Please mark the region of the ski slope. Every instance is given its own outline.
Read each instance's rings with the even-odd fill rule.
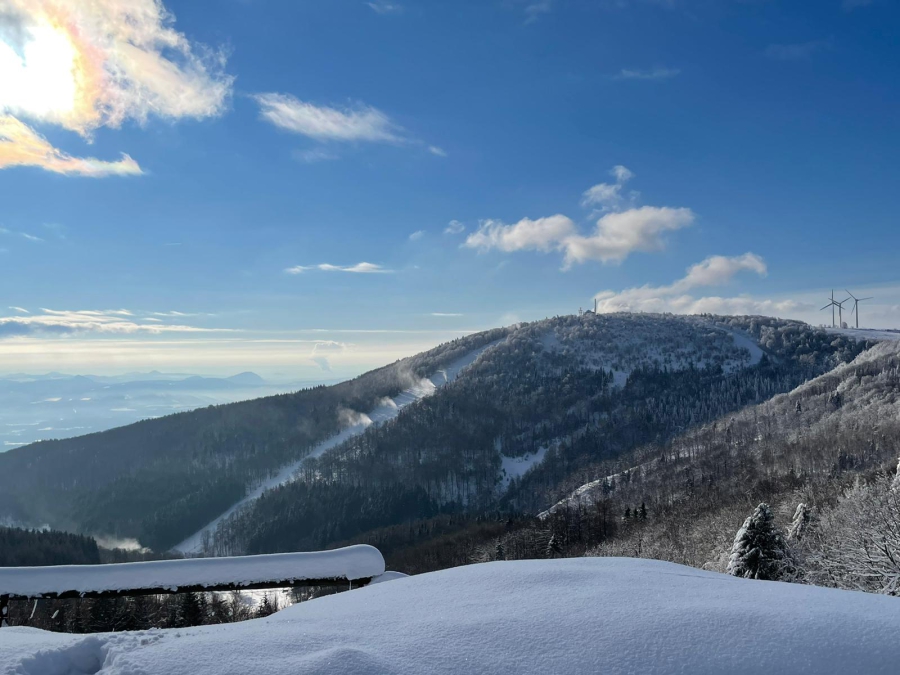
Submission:
[[[574,559],[500,562],[472,565],[406,578],[301,603],[264,619],[205,627],[91,635],[68,635],[16,627],[0,629],[0,672],[21,675],[93,674],[98,675],[276,675],[466,674],[669,675],[737,675],[789,673],[793,675],[895,675],[900,658],[900,600],[891,597],[792,584],[742,579],[659,561],[618,558]]]
[[[388,398],[375,408],[364,414],[355,413],[347,417],[353,422],[339,432],[318,444],[304,457],[281,468],[275,475],[252,488],[246,496],[208,524],[173,548],[174,551],[189,554],[202,553],[204,532],[212,533],[220,522],[248,504],[259,498],[265,491],[286,483],[292,481],[297,471],[308,458],[317,458],[347,440],[361,434],[372,424],[380,424],[397,417],[402,409],[433,394],[437,389],[455,380],[465,368],[474,363],[483,353],[502,340],[497,340],[472,351],[452,362],[445,368],[439,370],[430,377],[421,380],[392,398]]]

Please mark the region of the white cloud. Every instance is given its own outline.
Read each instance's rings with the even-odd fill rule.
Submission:
[[[688,292],[695,289],[719,286],[729,283],[738,273],[751,272],[764,277],[767,273],[767,267],[763,259],[755,254],[749,252],[736,257],[712,256],[690,267],[684,277],[666,286],[646,286],[627,289],[619,292],[605,291],[597,294],[598,311],[602,313],[625,311],[658,312],[671,312],[689,314],[705,313],[728,314],[785,314],[809,310],[809,305],[791,300],[762,300],[743,295],[732,297],[710,296],[696,297]]]
[[[680,74],[680,69],[658,67],[647,70],[628,68],[623,68],[617,76],[617,79],[659,80],[673,78]]]
[[[460,317],[465,316],[461,313],[454,313],[436,312],[432,312],[429,316],[436,317],[448,318],[453,317]]]
[[[632,206],[639,193],[631,192],[627,200],[622,195],[623,185],[635,175],[625,167],[618,165],[609,172],[616,178],[616,184],[600,183],[583,192],[582,205],[588,207],[599,207],[598,212],[602,213],[590,234],[582,234],[571,219],[561,214],[533,220],[526,218],[510,225],[494,220],[482,221],[478,230],[467,237],[464,246],[482,251],[494,249],[506,252],[529,250],[545,252],[558,251],[564,254],[564,270],[575,264],[595,260],[606,263],[622,261],[634,252],[655,252],[665,247],[667,233],[689,226],[695,219],[694,213],[687,208]]]
[[[54,147],[21,122],[21,118],[59,126],[88,138],[99,127],[117,128],[129,118],[143,124],[151,115],[169,119],[202,118],[223,113],[231,93],[233,79],[224,73],[224,54],[193,44],[173,28],[174,19],[159,0],[94,0],[90,2],[47,0],[4,0],[0,23],[0,116],[4,130],[0,154],[0,168],[33,165],[60,173],[93,176],[140,173],[137,163],[126,156],[117,162],[75,158]]]
[[[27,312],[27,316],[0,317],[0,338],[53,335],[60,336],[87,333],[112,334],[127,334],[198,333],[231,332],[227,329],[211,329],[185,325],[176,325],[144,322],[134,318],[134,313],[128,310],[92,310],[64,311],[41,308],[40,313],[31,314],[21,308],[10,308],[20,313]]]
[[[385,0],[377,0],[375,1],[366,3],[372,10],[379,14],[398,14],[403,12],[403,6],[397,3],[388,2]]]
[[[314,343],[310,356],[310,360],[321,368],[324,372],[332,372],[331,364],[329,360],[328,356],[341,354],[354,345],[346,343],[329,340],[322,340]]]
[[[387,269],[379,265],[366,262],[361,262],[354,265],[346,266],[341,266],[324,263],[310,266],[296,266],[285,269],[285,273],[295,275],[314,270],[330,272],[341,272],[366,274],[377,273],[390,273],[394,270]]]
[[[430,153],[440,157],[447,157],[447,152],[441,148],[437,146],[432,145],[427,148]]]
[[[30,311],[24,308],[15,306],[11,306],[7,309],[23,314],[30,314]]]
[[[425,235],[425,231],[423,230],[419,230],[414,232],[409,235],[409,240],[414,241],[420,240]]]
[[[445,227],[444,233],[453,235],[461,233],[465,231],[466,227],[464,224],[457,220],[451,220],[446,228]]]
[[[340,109],[308,103],[286,94],[266,93],[253,96],[260,106],[261,118],[284,130],[306,136],[321,141],[361,141],[397,143],[403,140],[399,134],[403,131],[382,112],[372,107],[363,106],[353,109]]]
[[[565,266],[570,266],[574,263],[582,263],[592,259],[604,262],[620,262],[634,252],[653,252],[661,250],[665,247],[665,233],[689,226],[696,219],[694,214],[689,208],[677,208],[644,206],[619,212],[605,214],[597,221],[595,231],[587,236],[573,235],[560,242],[560,247],[565,253]]]
[[[525,250],[537,250],[546,252],[559,249],[565,246],[563,242],[576,235],[576,227],[573,221],[566,216],[557,214],[553,216],[533,220],[526,217],[513,225],[506,225],[500,221],[490,220],[482,221],[478,230],[467,237],[464,246],[484,250],[495,249],[506,252]]]

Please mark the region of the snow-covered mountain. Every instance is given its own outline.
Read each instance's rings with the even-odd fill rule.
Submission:
[[[41,443],[0,455],[0,518],[137,540],[154,549],[178,548],[225,554],[323,548],[383,528],[448,513],[475,514],[503,509],[534,514],[550,506],[594,464],[622,456],[648,442],[668,438],[785,391],[856,356],[866,344],[799,323],[759,317],[693,317],[631,314],[587,315],[554,318],[472,335],[337,385],[180,414],[70,440]]]

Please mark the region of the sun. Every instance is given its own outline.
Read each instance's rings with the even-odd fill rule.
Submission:
[[[73,113],[77,98],[76,70],[77,66],[77,51],[67,32],[60,28],[46,24],[30,27],[23,44],[19,50],[10,45],[0,41],[0,72],[3,76],[0,80],[0,110],[21,114],[26,116],[63,122]]]

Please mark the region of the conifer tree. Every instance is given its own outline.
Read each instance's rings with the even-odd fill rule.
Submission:
[[[761,503],[745,521],[736,535],[726,572],[734,576],[763,580],[777,580],[783,578],[792,567],[784,539],[775,525],[769,504]]]

